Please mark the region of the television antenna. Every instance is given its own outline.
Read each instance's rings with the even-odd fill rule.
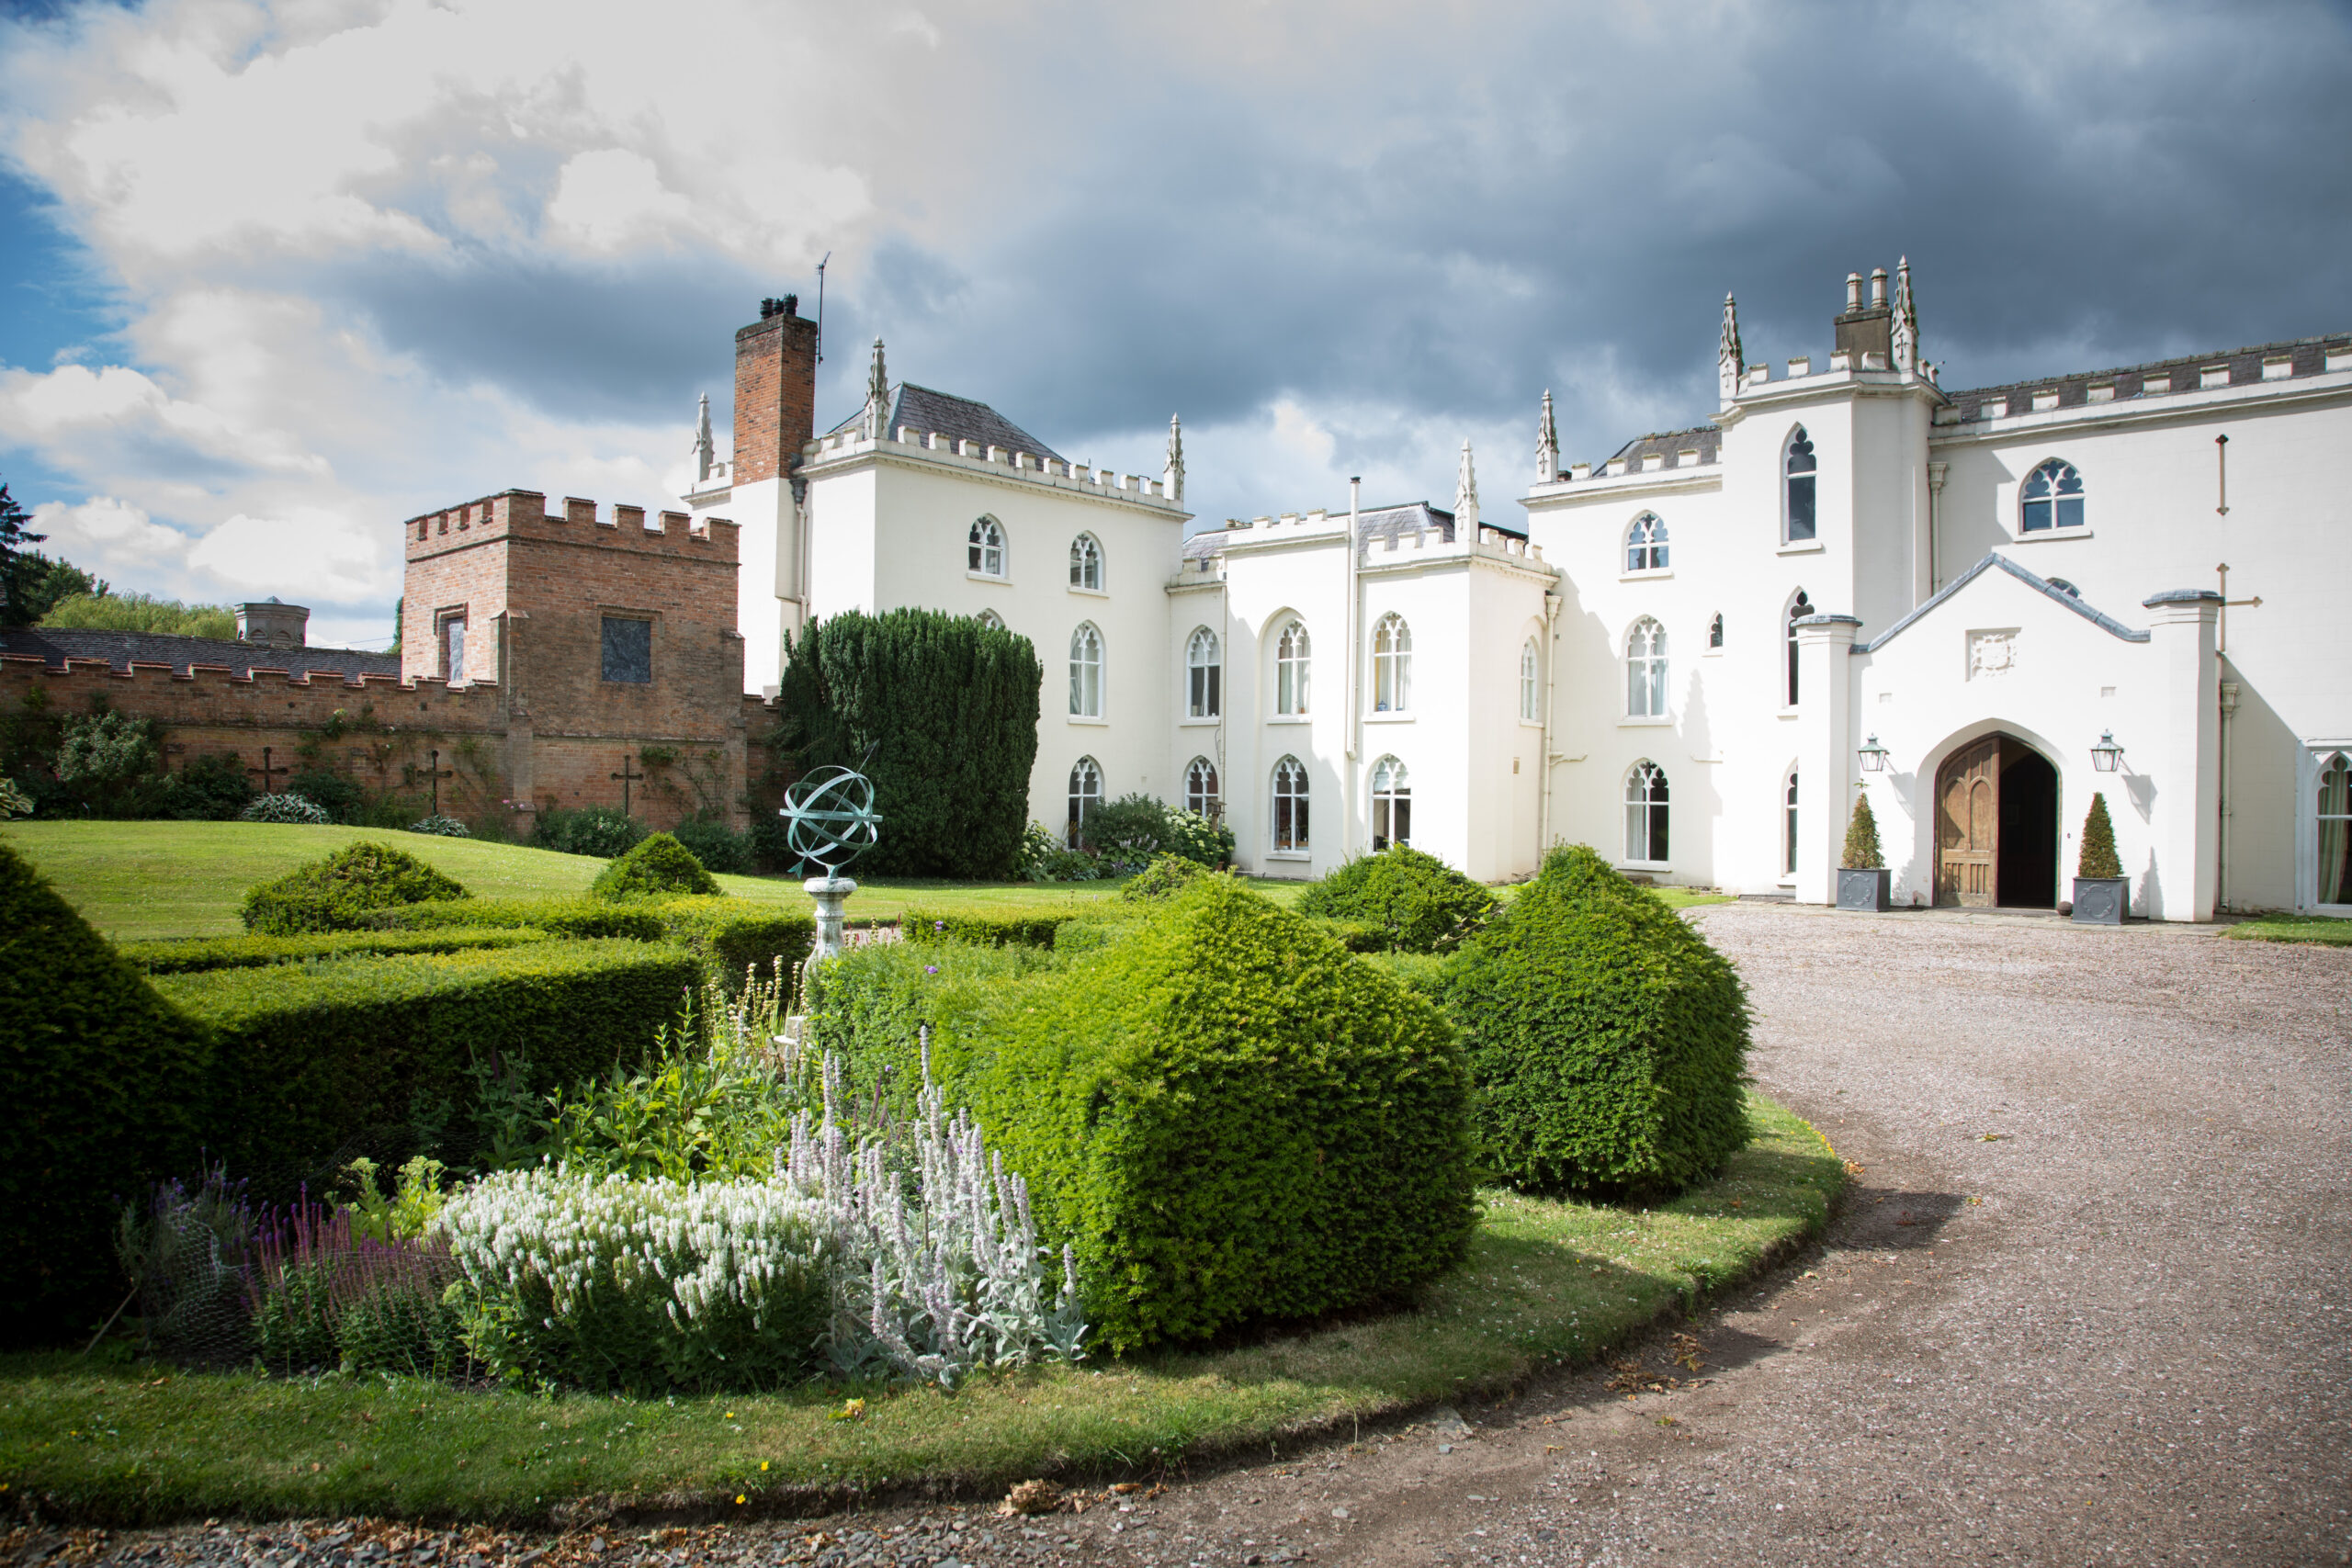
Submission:
[[[816,341],[817,353],[816,361],[820,366],[823,363],[822,343],[823,339],[822,329],[824,308],[825,272],[830,259],[830,250],[820,261],[817,269],[819,276],[819,291]]]

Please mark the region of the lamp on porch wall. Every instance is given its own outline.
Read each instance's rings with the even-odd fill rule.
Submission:
[[[2090,750],[2095,770],[2101,773],[2116,773],[2124,749],[2113,740],[2111,730],[2103,730],[2100,741]]]
[[[1869,737],[1864,747],[1858,750],[1861,770],[1867,773],[1879,773],[1883,771],[1888,752],[1879,742],[1874,733]]]

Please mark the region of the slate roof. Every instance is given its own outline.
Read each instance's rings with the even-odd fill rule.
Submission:
[[[1362,509],[1358,516],[1357,541],[1360,548],[1369,548],[1376,542],[1385,548],[1387,543],[1417,533],[1434,532],[1446,543],[1455,542],[1457,531],[1454,513],[1420,501],[1402,504]],[[1189,562],[1221,553],[1234,535],[1231,529],[1209,529],[1191,535],[1182,542],[1182,558]],[[1481,521],[1480,528],[1516,538],[1526,538],[1524,531],[1495,523]]]
[[[2123,640],[2144,643],[2152,639],[2148,630],[2132,628],[2084,603],[2077,590],[2038,575],[1997,552],[1990,552],[1874,638],[1852,644],[1849,652],[1858,655],[1874,651],[1942,604],[1977,577],[1996,568]]]
[[[186,674],[191,665],[225,666],[241,677],[254,669],[281,670],[299,679],[310,672],[351,681],[363,674],[400,676],[400,654],[307,647],[292,648],[179,635],[96,630],[36,628],[0,632],[0,654],[40,658],[53,668],[62,668],[66,660],[105,660],[117,671],[127,674],[132,662],[168,664],[175,673]]]
[[[1026,452],[1035,457],[1063,460],[1062,456],[998,413],[989,405],[910,383],[899,383],[887,429],[894,434],[903,426],[922,434],[935,432],[947,441],[970,440],[983,449],[993,445],[1011,452]],[[833,428],[832,434],[858,425],[864,417],[864,408]]]
[[[2231,387],[2263,382],[2265,360],[2283,357],[2290,361],[2288,380],[2324,374],[2328,352],[2344,353],[2352,344],[2352,333],[2340,333],[2157,361],[2126,367],[2044,378],[1945,393],[1958,410],[1957,423],[2032,411],[2032,394],[2056,392],[2058,409],[2090,406],[2089,389],[2113,384],[2113,401],[2120,402],[2143,396],[2199,389],[2205,370],[2226,367]],[[2169,378],[2169,387],[2154,393],[2145,391],[2148,380]]]
[[[1679,452],[1696,448],[1700,464],[1711,464],[1718,461],[1722,434],[1718,426],[1709,423],[1690,428],[1643,435],[1625,444],[1607,460],[1625,459],[1629,469],[1635,468],[1637,459],[1652,456],[1662,456],[1668,469],[1679,464]]]

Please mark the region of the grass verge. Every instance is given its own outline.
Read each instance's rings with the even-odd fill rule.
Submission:
[[[1044,1369],[984,1380],[951,1396],[934,1388],[865,1389],[864,1413],[844,1419],[842,1390],[650,1400],[474,1392],[413,1380],[340,1377],[289,1382],[60,1353],[0,1357],[0,1493],[52,1519],[120,1526],[197,1518],[348,1516],[526,1523],[566,1517],[583,1504],[737,1515],[793,1512],[847,1496],[910,1487],[983,1489],[1031,1476],[1089,1477],[1163,1470],[1193,1458],[1252,1450],[1476,1393],[1497,1393],[1545,1367],[1592,1359],[1652,1322],[1749,1274],[1819,1228],[1844,1180],[1841,1163],[1816,1131],[1781,1106],[1752,1098],[1758,1137],[1713,1182],[1652,1208],[1615,1208],[1494,1192],[1468,1261],[1409,1311],[1227,1350]]]
[[[2233,925],[2222,934],[2235,940],[2352,946],[2352,920],[2338,917],[2278,914],[2262,917]]]

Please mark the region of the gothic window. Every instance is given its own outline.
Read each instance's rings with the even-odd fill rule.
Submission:
[[[1662,863],[1669,860],[1668,817],[1668,792],[1667,777],[1654,762],[1645,761],[1637,763],[1628,773],[1625,793],[1626,831],[1626,857],[1628,861]]]
[[[2316,849],[2315,902],[2324,905],[2352,905],[2352,758],[2339,750],[2323,761],[2318,782],[2315,843]]]
[[[2019,532],[2035,533],[2082,526],[2085,521],[2085,494],[2082,478],[2075,467],[2054,457],[2041,464],[2029,474],[2020,491]]]
[[[649,683],[652,681],[650,649],[651,621],[643,619],[606,616],[602,619],[602,679],[609,682]]]
[[[1102,777],[1100,766],[1092,757],[1080,757],[1069,773],[1066,843],[1072,848],[1080,848],[1083,842],[1084,824],[1102,805]]]
[[[1187,714],[1192,718],[1215,718],[1221,713],[1221,658],[1219,639],[1208,627],[1197,627],[1189,639],[1186,653]]]
[[[1374,641],[1374,712],[1402,712],[1409,707],[1411,664],[1411,639],[1408,626],[1400,615],[1393,613],[1384,615],[1375,626]]]
[[[1520,716],[1522,721],[1535,722],[1541,719],[1540,658],[1537,641],[1531,637],[1523,644],[1520,662]]]
[[[1668,668],[1667,637],[1662,626],[1646,616],[1635,623],[1627,641],[1627,716],[1633,717],[1667,717]]]
[[[1309,848],[1309,795],[1307,772],[1295,757],[1285,756],[1277,762],[1272,772],[1272,849],[1278,852],[1304,852]]]
[[[1803,426],[1798,426],[1791,435],[1784,451],[1784,543],[1812,542],[1816,536],[1816,461],[1814,446]]]
[[[1785,786],[1783,876],[1793,876],[1797,863],[1799,790],[1799,773],[1792,769]]]
[[[1391,755],[1375,763],[1372,784],[1372,847],[1375,852],[1393,845],[1409,845],[1411,829],[1411,805],[1408,777],[1405,764]]]
[[[1786,703],[1789,707],[1797,706],[1799,699],[1799,647],[1797,639],[1796,621],[1812,615],[1815,612],[1804,591],[1800,589],[1791,602],[1787,612],[1786,642]]]
[[[450,685],[461,684],[466,678],[466,617],[463,612],[443,617],[441,634],[445,658],[444,679]]]
[[[1081,534],[1072,541],[1069,560],[1069,582],[1073,588],[1100,592],[1103,586],[1103,565],[1102,547],[1091,534]]]
[[[1183,801],[1185,809],[1215,820],[1222,816],[1222,800],[1217,772],[1214,764],[1205,757],[1195,757],[1187,766],[1184,776]]]
[[[1709,629],[1709,638],[1708,645],[1711,649],[1721,649],[1724,645],[1724,616],[1719,612],[1712,619]]]
[[[1644,513],[1634,521],[1627,533],[1625,570],[1632,572],[1667,570],[1668,562],[1668,530],[1662,520],[1653,513]]]
[[[1103,651],[1102,634],[1090,623],[1081,623],[1072,634],[1069,654],[1069,713],[1075,716],[1102,717]]]
[[[976,618],[983,627],[1001,631],[1006,629],[1006,624],[1002,617],[992,610],[983,609]]]
[[[967,540],[968,570],[987,576],[1001,578],[1006,576],[1006,539],[1001,525],[994,518],[983,515],[971,524]]]
[[[1304,715],[1308,711],[1310,662],[1309,635],[1301,622],[1293,620],[1284,626],[1277,640],[1275,712],[1279,715]]]

